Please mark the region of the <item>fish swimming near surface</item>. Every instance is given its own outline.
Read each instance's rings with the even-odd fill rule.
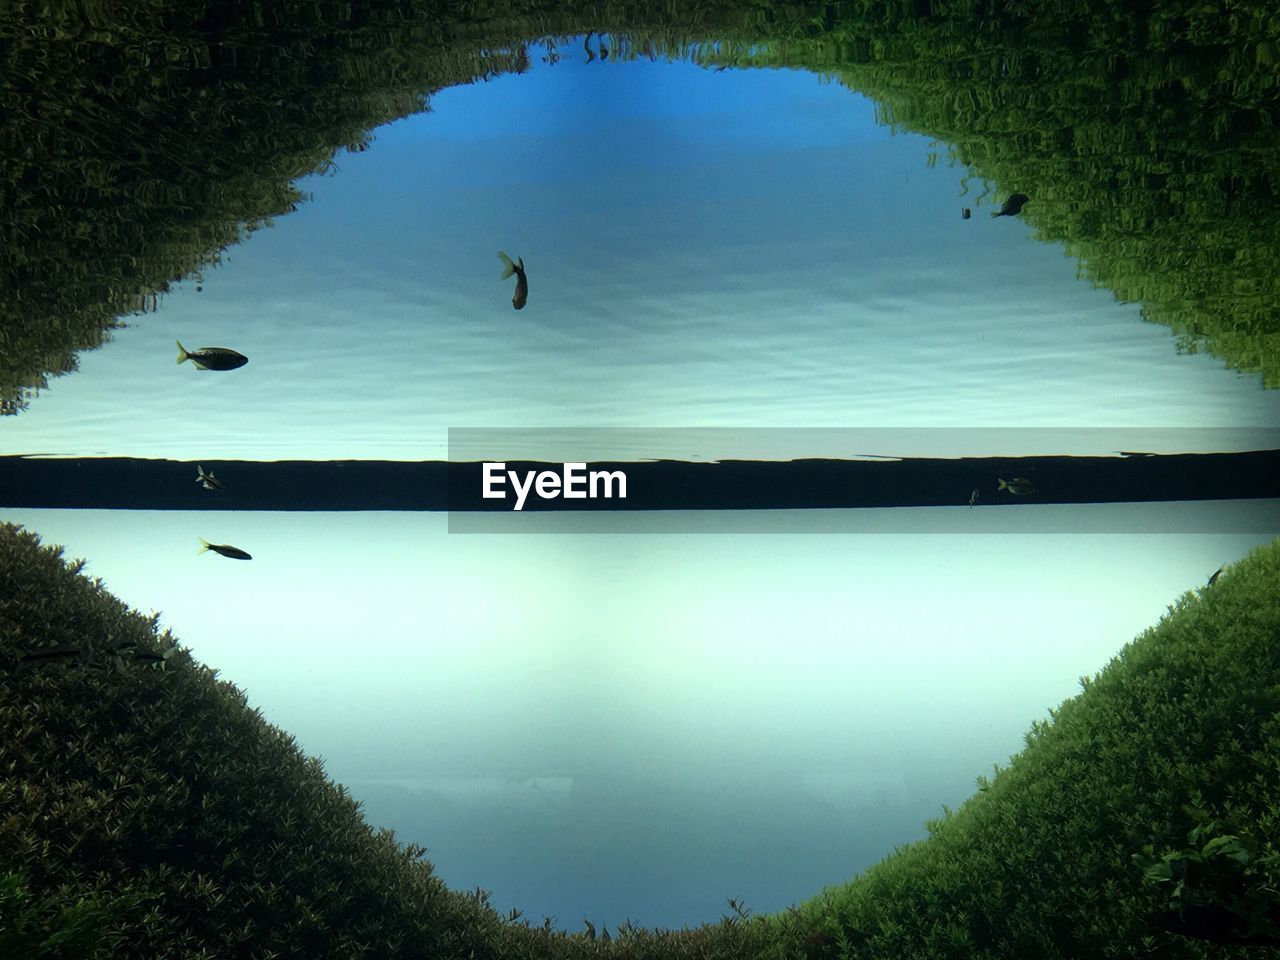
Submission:
[[[202,466],[198,466],[198,475],[195,482],[203,485],[204,489],[208,490],[221,491],[225,489],[223,484],[216,477],[212,472],[205,473]]]
[[[248,553],[234,546],[223,544],[213,544],[201,538],[201,542],[202,546],[198,552],[201,553],[208,551],[212,551],[229,558],[240,560],[251,560],[252,556]]]
[[[522,257],[515,262],[504,252],[499,251],[498,255],[505,265],[501,278],[505,280],[514,274],[517,278],[516,288],[512,301],[513,307],[517,310],[521,309],[526,305],[528,293],[528,284]]]
[[[236,369],[248,363],[248,358],[234,350],[222,347],[203,347],[193,351],[187,351],[183,346],[180,341],[176,341],[179,352],[176,363],[180,364],[190,359],[197,368],[203,370],[217,370],[222,371]]]
[[[1022,496],[1028,495],[1034,492],[1035,488],[1034,484],[1029,480],[1025,478],[1018,477],[1008,481],[1001,479],[998,480],[998,490],[1008,491],[1011,495]]]
[[[1030,199],[1027,195],[1019,193],[1014,193],[1005,201],[1000,211],[991,214],[992,217],[1007,216],[1015,216],[1019,214],[1023,207]]]
[[[967,207],[962,208],[962,219],[967,220],[971,218],[971,209]]]

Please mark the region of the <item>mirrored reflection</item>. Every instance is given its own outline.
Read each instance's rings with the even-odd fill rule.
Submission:
[[[368,820],[424,845],[450,888],[493,888],[495,905],[559,919],[664,926],[713,922],[729,896],[775,912],[875,865],[1024,745],[1026,732],[1182,597],[1194,598],[1274,531],[1277,503],[1267,492],[1162,505],[1059,500],[1054,476],[1000,466],[915,509],[737,511],[731,522],[701,509],[521,536],[456,536],[443,513],[344,512],[342,463],[456,460],[452,430],[500,427],[512,441],[498,455],[551,458],[566,427],[597,444],[562,456],[693,460],[1102,455],[1141,469],[1149,455],[1262,449],[1251,438],[1280,423],[1278,22],[1269,6],[1057,5],[993,13],[986,2],[788,5],[562,3],[537,15],[492,1],[455,6],[453,23],[425,4],[101,3],[0,8],[0,453],[154,478],[124,510],[27,510],[0,484],[2,516],[65,546],[126,603],[150,611],[365,803]],[[71,669],[84,650],[0,635],[30,669]],[[290,481],[298,461],[329,474],[336,499],[316,509]],[[160,675],[159,652],[110,647]],[[1029,431],[992,453],[979,431]],[[849,430],[893,430],[892,443],[864,445]],[[293,501],[264,508],[255,488]],[[948,441],[912,446],[925,429]]]
[[[1079,38],[1027,32],[1020,52],[983,20],[963,41],[956,26],[917,25],[924,53],[902,62],[900,43],[846,42],[859,24],[832,12],[808,43],[783,49],[663,36],[546,36],[529,46],[433,58],[429,42],[412,47],[437,82],[390,95],[354,66],[376,49],[362,46],[336,74],[304,85],[282,52],[255,91],[232,83],[238,49],[224,41],[177,50],[149,84],[81,92],[73,120],[54,134],[46,117],[14,112],[8,120],[26,149],[11,158],[14,176],[41,186],[17,191],[6,299],[5,410],[27,414],[3,434],[7,452],[83,455],[432,459],[448,426],[1258,425],[1279,419],[1268,384],[1275,223],[1265,42],[1250,63],[1234,43],[1170,61],[1153,48],[1069,59]],[[175,343],[234,350],[254,361],[235,373],[163,366]],[[503,296],[495,253],[508,250],[535,278]],[[115,332],[109,349],[86,354],[119,312],[150,309]],[[79,361],[85,369],[28,405],[35,389]],[[1233,74],[1229,102],[1207,109],[1226,95],[1208,71],[1220,59]],[[199,75],[213,82],[176,103],[178,79]],[[201,429],[178,429],[168,414],[181,403]],[[163,129],[141,118],[163,105],[173,122]],[[1213,351],[1248,374],[1226,376]]]

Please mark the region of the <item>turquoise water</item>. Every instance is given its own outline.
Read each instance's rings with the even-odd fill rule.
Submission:
[[[1207,355],[1177,355],[1170,332],[1076,276],[1076,263],[1055,247],[1033,241],[1020,218],[989,218],[995,197],[947,162],[945,146],[877,125],[871,101],[800,71],[708,71],[689,64],[564,62],[433,96],[433,110],[380,129],[370,150],[341,157],[335,174],[305,181],[313,200],[228,252],[222,266],[181,285],[105,349],[80,356],[81,372],[55,380],[24,415],[0,422],[0,453],[251,459],[443,459],[449,427],[1245,427],[1280,423],[1280,397]],[[248,366],[226,374],[175,365],[175,338],[188,346],[227,345],[251,357]],[[512,281],[500,282],[499,248],[526,260],[531,291],[526,309],[511,310]]]
[[[924,822],[971,795],[975,779],[1020,750],[1025,732],[1162,614],[1176,597],[1273,535],[718,534],[715,514],[682,515],[688,534],[477,536],[450,534],[444,514],[299,514],[108,511],[6,511],[6,515],[90,561],[86,571],[144,613],[162,602],[161,618],[201,660],[219,671],[364,803],[370,821],[429,848],[428,856],[451,887],[492,889],[494,906],[577,929],[581,920],[674,927],[716,920],[732,896],[758,911],[777,911],[843,881],[925,832]],[[252,564],[195,553],[199,535],[250,549]],[[922,515],[921,529],[942,528],[941,509],[900,512]],[[1163,507],[1221,518],[1221,504]],[[1109,505],[1149,517],[1150,506]]]
[[[995,198],[946,160],[946,147],[878,125],[870,101],[805,73],[566,61],[433,96],[433,111],[380,129],[370,150],[340,158],[337,173],[305,181],[312,201],[227,253],[221,266],[183,284],[13,417],[0,418],[0,453],[225,459],[441,459],[452,427],[806,428],[756,437],[751,448],[646,449],[647,456],[850,456],[848,428],[929,428],[972,439],[976,428],[1034,428],[1001,454],[1083,452],[1061,440],[1119,428],[1231,430],[1280,424],[1280,397],[1207,355],[1177,355],[1170,333],[1081,279],[1063,250],[1034,241],[1024,220],[989,217]],[[450,886],[492,888],[495,905],[576,929],[581,919],[669,927],[715,920],[734,896],[759,912],[782,909],[856,873],[925,832],[924,821],[970,796],[976,778],[1020,749],[1024,733],[1178,597],[1273,534],[945,535],[971,514],[916,511],[920,533],[719,535],[712,514],[654,517],[664,535],[461,536],[439,515],[3,511],[89,563],[88,572],[143,611],[162,604],[162,622],[363,800],[370,820],[422,845]],[[251,363],[225,375],[175,365],[175,342],[237,348]],[[531,283],[528,307],[513,312],[496,251],[524,257]],[[1166,506],[1212,528],[1224,509],[1247,526],[1255,506]],[[252,550],[252,565],[195,553],[198,536]],[[1116,529],[1142,529],[1152,515],[1119,505]],[[925,455],[902,435],[866,453]],[[618,452],[624,436],[600,432],[592,458]],[[1141,441],[1114,432],[1102,447],[1148,449]]]

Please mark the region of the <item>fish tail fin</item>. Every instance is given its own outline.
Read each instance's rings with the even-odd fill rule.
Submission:
[[[180,341],[175,341],[179,352],[176,362],[177,364],[181,364],[189,358],[189,354],[182,345]]]
[[[208,551],[211,547],[210,543],[202,538],[200,538],[201,546],[198,552],[201,554]]]
[[[514,275],[516,269],[516,265],[505,251],[499,251],[498,256],[505,266],[501,278],[504,280]]]

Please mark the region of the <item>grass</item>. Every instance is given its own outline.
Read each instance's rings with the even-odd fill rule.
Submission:
[[[1207,588],[1181,596],[1168,614],[1027,735],[1027,747],[959,809],[930,824],[930,837],[898,851],[860,876],[777,915],[757,917],[736,901],[721,921],[691,931],[593,930],[570,934],[491,910],[484,891],[449,891],[417,848],[367,825],[354,801],[280,730],[148,617],[129,609],[27,530],[0,527],[0,834],[0,953],[7,957],[195,958],[199,957],[664,958],[999,958],[1280,956],[1280,541],[1258,550]],[[24,653],[70,647],[76,655],[31,663]]]

